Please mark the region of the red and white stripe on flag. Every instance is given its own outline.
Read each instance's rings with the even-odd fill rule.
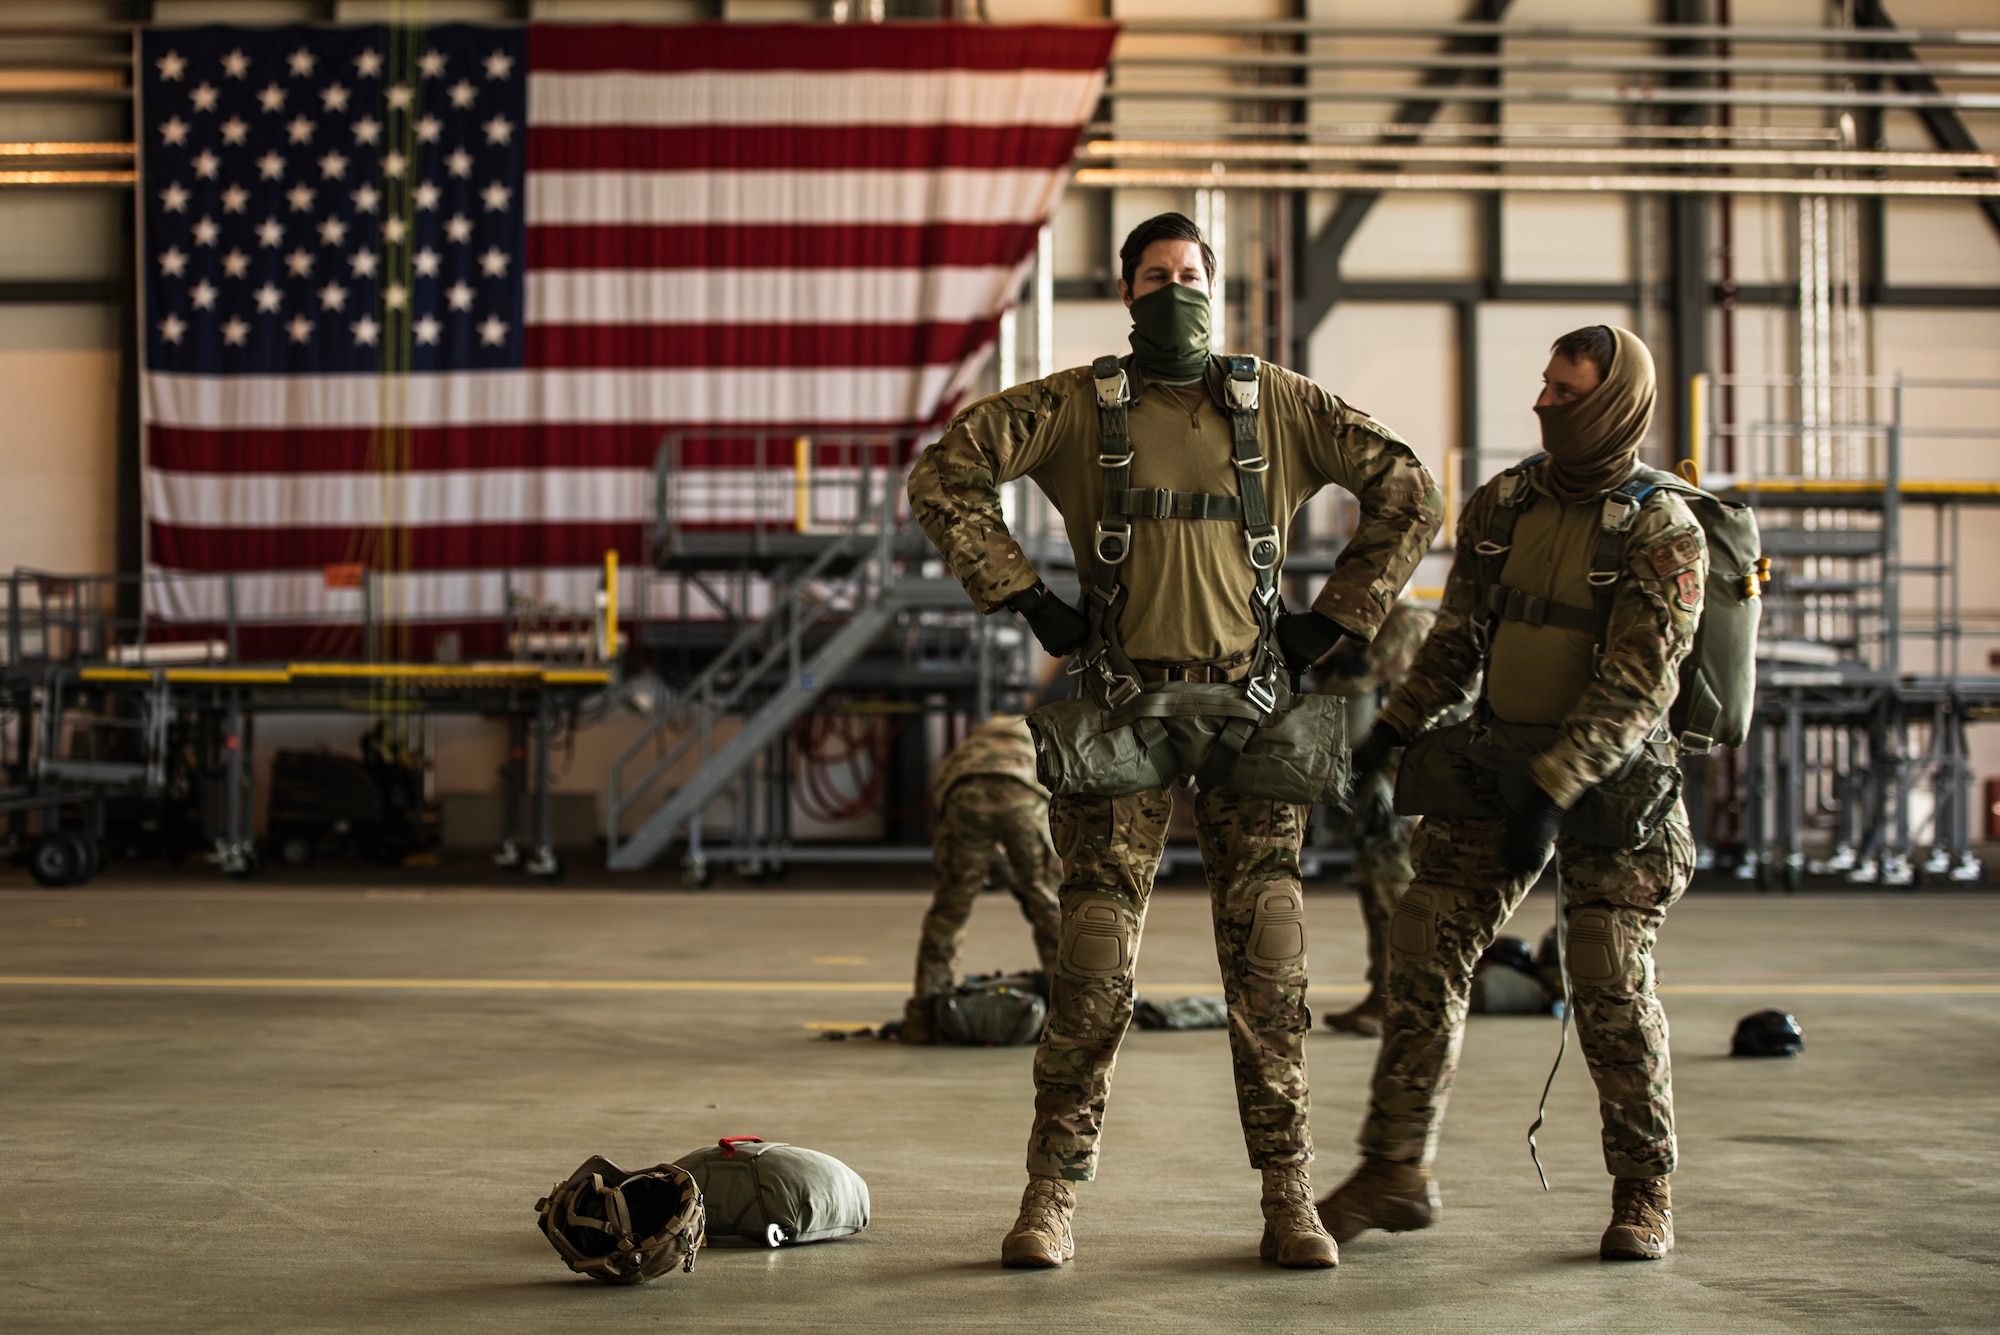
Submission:
[[[1113,34],[1109,26],[531,26],[527,40],[522,253],[484,262],[521,275],[519,351],[508,364],[399,372],[237,373],[165,369],[154,358],[145,379],[149,564],[164,575],[149,597],[160,620],[195,625],[221,620],[229,571],[239,618],[300,627],[356,617],[357,593],[329,586],[323,572],[366,546],[397,553],[391,604],[402,617],[456,627],[502,614],[503,582],[566,605],[585,606],[604,551],[639,557],[654,454],[665,433],[719,428],[797,432],[923,427],[949,414],[978,370],[1062,191],[1077,137],[1100,97]],[[453,121],[417,150],[413,171],[446,177]],[[162,123],[180,86],[159,85],[145,115]],[[452,41],[474,53],[479,30],[453,26]]]

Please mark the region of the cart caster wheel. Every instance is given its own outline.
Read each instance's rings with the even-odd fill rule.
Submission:
[[[279,850],[280,859],[286,865],[293,868],[305,868],[313,862],[315,850],[312,841],[303,835],[294,835],[285,840]]]
[[[555,881],[561,879],[565,873],[566,867],[562,859],[551,850],[544,848],[536,851],[526,862],[523,868],[529,876],[546,881]]]
[[[31,875],[38,884],[50,888],[60,888],[77,884],[86,878],[87,854],[81,839],[70,832],[57,830],[43,835],[31,847],[28,864]]]
[[[526,859],[523,850],[513,839],[504,840],[492,856],[492,861],[496,868],[505,870],[520,871],[525,867]]]
[[[705,861],[684,863],[681,881],[685,887],[693,890],[707,889],[713,883],[713,871]]]

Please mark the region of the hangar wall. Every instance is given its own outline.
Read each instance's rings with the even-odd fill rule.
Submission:
[[[1579,195],[1498,196],[1491,228],[1475,196],[1390,194],[1377,204],[1342,255],[1341,279],[1404,294],[1343,300],[1301,340],[1309,373],[1397,427],[1461,499],[1481,476],[1534,448],[1531,402],[1547,341],[1575,325],[1615,319],[1649,335],[1666,359],[1661,205],[1657,199]],[[110,569],[118,562],[121,476],[119,395],[127,332],[119,297],[132,261],[123,203],[113,192],[8,191],[0,194],[0,382],[8,429],[0,433],[0,564],[55,569]],[[1889,286],[1933,293],[1928,307],[1879,306],[1866,313],[1870,373],[2000,378],[2000,311],[1978,305],[2000,282],[2000,238],[1969,202],[1896,199],[1884,205],[1883,272]],[[1074,364],[1121,345],[1125,319],[1113,292],[1115,239],[1136,220],[1166,208],[1196,213],[1194,191],[1075,189],[1054,224],[1054,366]],[[581,19],[685,21],[713,15],[749,22],[823,17],[827,5],[807,0],[434,0],[420,7],[432,20]],[[1735,199],[1731,251],[1710,254],[1744,285],[1797,285],[1797,246],[1790,201]],[[160,0],[144,7],[157,22],[371,20],[411,11],[387,0]],[[1243,0],[1229,17],[1452,22],[1465,16],[1461,0]],[[0,102],[0,141],[115,139],[122,133],[119,109],[100,106]],[[1789,371],[1798,344],[1794,314],[1779,303],[1739,309],[1733,317],[1737,368],[1746,373]],[[1484,280],[1497,289],[1530,284],[1632,284],[1641,304],[1425,300],[1421,287]],[[439,788],[491,792],[501,747],[496,732],[477,724],[454,724],[440,737]],[[1510,22],[1659,22],[1663,6],[1650,0],[1517,0]],[[1905,28],[1979,27],[1991,21],[1991,0],[1897,0],[1892,11]],[[606,759],[630,732],[615,716],[579,741],[563,787],[596,792]],[[6,22],[123,20],[133,7],[113,1],[29,0],[7,6]],[[2000,462],[1963,445],[1912,450],[1915,475],[2000,478]],[[1097,0],[983,0],[994,22],[1106,18]],[[1826,18],[1817,0],[1733,0],[1736,24],[1813,25]],[[260,751],[311,739],[344,746],[353,725],[271,720],[263,726]],[[1216,18],[1214,5],[1190,0],[1108,0],[1113,19]],[[1318,104],[1314,115],[1385,119],[1408,88],[1401,75],[1384,75],[1382,102]],[[1935,426],[1992,422],[1999,404],[1973,396],[1921,407]],[[1976,524],[1964,539],[1968,571],[2000,571],[2000,531]],[[1914,113],[1889,111],[1884,125],[1892,148],[1930,145]],[[1255,229],[1230,230],[1224,274],[1246,270]],[[1964,121],[1982,145],[2000,144],[2000,112],[1965,112]],[[2000,608],[2000,584],[1987,572],[1967,580],[1970,605]],[[1976,771],[2000,774],[2000,741],[1977,731]],[[1819,109],[1746,112],[1780,123],[1821,124]],[[1983,671],[1996,640],[1968,639],[1962,667]],[[1215,116],[1223,104],[1194,97],[1176,105],[1190,117]],[[1306,210],[1309,226],[1325,219],[1336,201],[1317,196]],[[1229,319],[1240,330],[1251,308],[1239,291]],[[1434,558],[1417,582],[1435,586],[1443,570]],[[1923,522],[1914,519],[1907,543],[1928,546]],[[1027,375],[1040,354],[1027,349],[1014,372]],[[1215,38],[1176,38],[1189,51]]]

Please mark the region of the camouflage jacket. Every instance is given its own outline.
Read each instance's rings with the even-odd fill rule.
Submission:
[[[1604,645],[1595,673],[1556,722],[1557,740],[1533,760],[1532,775],[1539,786],[1565,808],[1620,766],[1662,722],[1678,691],[1678,668],[1690,650],[1699,619],[1708,563],[1704,533],[1680,497],[1663,487],[1650,495],[1632,524],[1624,551],[1625,568],[1614,595]],[[1489,480],[1468,501],[1458,523],[1456,551],[1434,627],[1408,676],[1393,691],[1380,716],[1412,740],[1478,695],[1489,653],[1475,642],[1473,619],[1482,593],[1480,563],[1475,549],[1488,533],[1502,480]],[[1554,506],[1554,498],[1542,493],[1534,505]],[[1594,516],[1602,507],[1594,499],[1583,504]]]
[[[1101,513],[1105,471],[1098,466],[1099,416],[1090,369],[1070,369],[979,401],[961,412],[913,468],[909,485],[912,511],[982,612],[991,612],[1039,580],[1003,520],[999,486],[1022,476],[1032,478],[1063,517],[1086,589],[1097,581],[1090,540]],[[1408,447],[1390,430],[1292,371],[1261,363],[1259,435],[1270,468],[1264,475],[1271,520],[1284,532],[1296,510],[1325,485],[1339,485],[1359,497],[1361,522],[1312,606],[1361,640],[1371,640],[1442,523],[1439,489]],[[1248,603],[1255,584],[1238,522],[1141,519],[1134,524],[1132,557],[1117,570],[1131,597],[1119,629],[1127,651],[1140,660],[1201,661],[1247,650],[1256,640]],[[1148,387],[1133,370],[1133,486],[1234,494],[1227,417],[1211,398],[1190,408],[1157,385]]]
[[[1343,643],[1321,671],[1315,693],[1354,697],[1371,691],[1391,689],[1407,675],[1436,619],[1435,611],[1404,598],[1392,608],[1373,641],[1361,646]]]
[[[952,786],[961,780],[976,775],[997,775],[1016,780],[1046,799],[1047,792],[1038,781],[1033,741],[1024,719],[1018,716],[996,717],[977,728],[947,756],[941,767],[933,790],[935,798],[941,801]]]

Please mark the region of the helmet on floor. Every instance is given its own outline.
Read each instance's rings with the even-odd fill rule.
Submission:
[[[703,1197],[691,1173],[667,1163],[628,1174],[603,1157],[593,1156],[536,1204],[541,1229],[572,1270],[607,1283],[636,1285],[678,1268],[689,1272],[706,1233]]]
[[[1734,1057],[1772,1057],[1800,1055],[1803,1051],[1804,1043],[1802,1031],[1795,1017],[1784,1011],[1769,1009],[1748,1014],[1740,1020],[1733,1034],[1730,1055]]]

